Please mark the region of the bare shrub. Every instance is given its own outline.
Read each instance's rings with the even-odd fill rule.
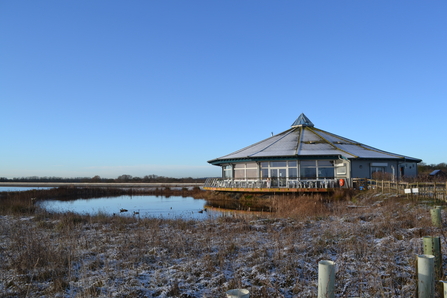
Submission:
[[[275,197],[274,201],[275,211],[275,215],[279,217],[287,217],[296,216],[300,217],[317,216],[322,216],[327,215],[331,212],[326,204],[325,204],[321,195],[302,195],[300,196],[281,196]]]

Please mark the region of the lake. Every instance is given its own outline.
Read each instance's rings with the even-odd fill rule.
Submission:
[[[215,216],[219,216],[220,212],[211,210],[203,211],[205,207],[206,201],[202,199],[195,199],[191,197],[186,197],[174,196],[168,197],[148,195],[142,196],[124,196],[103,198],[85,199],[80,199],[69,201],[50,200],[40,201],[36,204],[50,212],[65,212],[70,211],[81,214],[87,214],[92,215],[100,213],[111,215],[129,216],[152,217],[176,219],[178,218],[189,219],[205,219]],[[120,212],[120,209],[126,209],[128,212]],[[139,214],[134,214],[135,211]]]
[[[0,188],[0,192],[15,192],[20,191],[37,190],[50,189],[54,187],[17,187],[1,186]]]

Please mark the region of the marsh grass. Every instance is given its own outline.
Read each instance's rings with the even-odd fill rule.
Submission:
[[[49,213],[37,208],[15,212],[10,208],[2,209],[0,229],[0,287],[3,291],[0,297],[66,296],[75,297],[223,297],[226,290],[233,288],[248,288],[252,297],[316,297],[318,260],[333,259],[338,267],[336,286],[336,297],[362,296],[367,297],[414,297],[416,288],[415,255],[422,252],[421,237],[427,235],[440,236],[445,247],[444,228],[433,228],[427,206],[401,198],[365,192],[358,195],[350,194],[346,197],[304,196],[271,196],[262,198],[277,212],[233,217],[223,217],[202,221],[175,219],[144,218],[98,215],[93,216],[70,213]],[[253,202],[253,198],[244,198],[248,202]],[[26,205],[26,197],[22,203]]]

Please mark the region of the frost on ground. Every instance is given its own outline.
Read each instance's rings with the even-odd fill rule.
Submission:
[[[416,297],[416,255],[422,253],[422,236],[441,236],[443,248],[445,243],[444,228],[432,228],[428,207],[401,199],[369,195],[354,203],[332,203],[331,212],[322,215],[281,218],[267,217],[222,217],[203,221],[131,218],[99,216],[91,217],[69,214],[54,214],[38,213],[32,217],[0,216],[0,297],[224,297],[227,290],[235,288],[250,289],[250,297],[317,297],[318,260],[331,260],[336,262],[336,297]]]

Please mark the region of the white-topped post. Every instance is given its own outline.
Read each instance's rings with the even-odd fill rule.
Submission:
[[[318,298],[334,298],[335,296],[334,292],[335,278],[335,262],[327,260],[323,260],[318,263]]]
[[[228,290],[226,293],[227,298],[249,298],[249,291],[246,289],[231,289],[233,290]]]
[[[434,274],[434,261],[435,257],[432,255],[417,255],[418,277],[418,298],[433,298],[435,293]]]

